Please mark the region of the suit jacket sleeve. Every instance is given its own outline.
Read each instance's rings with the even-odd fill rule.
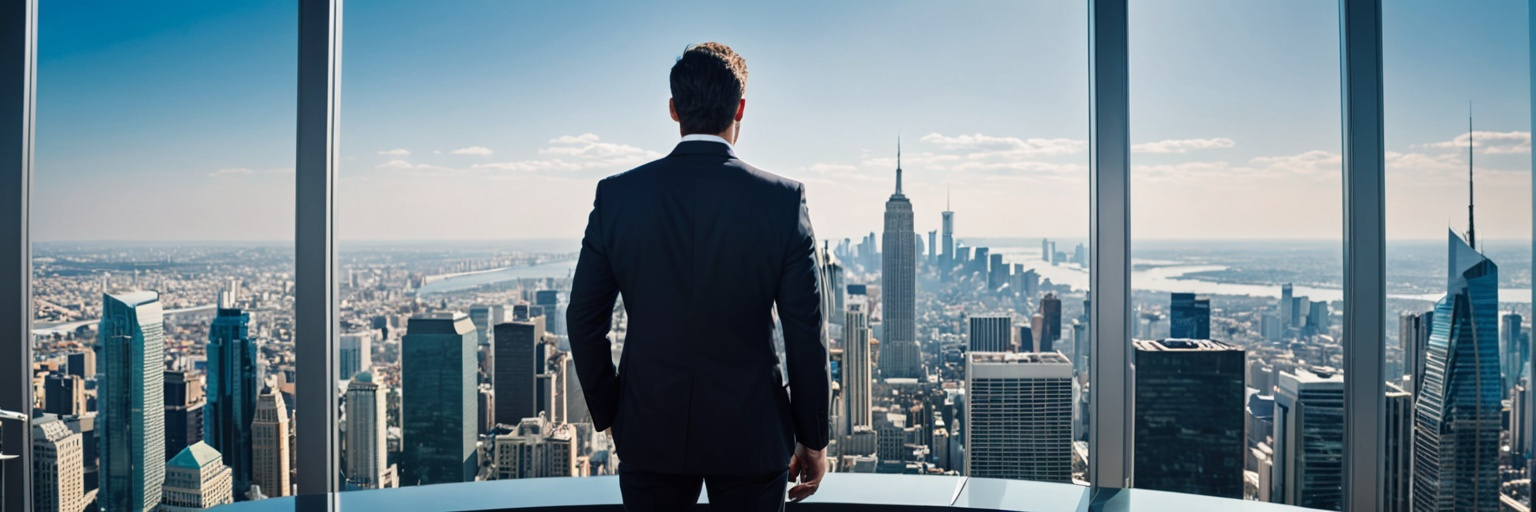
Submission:
[[[583,239],[567,311],[567,329],[575,367],[595,428],[600,431],[610,427],[617,413],[619,390],[617,372],[612,362],[612,354],[608,335],[611,329],[613,310],[618,293],[618,285],[608,258],[603,235],[601,214],[603,182],[599,182],[596,196]]]
[[[791,398],[791,407],[796,440],[812,450],[824,448],[829,440],[830,375],[828,347],[825,342],[818,259],[816,244],[805,199],[804,188],[802,184],[798,190],[799,202],[791,235],[787,242],[785,264],[776,299],[777,308],[783,328],[784,344]]]

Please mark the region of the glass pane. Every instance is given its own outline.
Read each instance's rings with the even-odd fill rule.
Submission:
[[[292,493],[294,366],[292,329],[295,2],[80,4],[43,1],[39,13],[36,173],[33,206],[35,325],[33,372],[41,417],[33,421],[38,510],[198,508],[263,496],[283,496]]]
[[[822,257],[831,363],[836,388],[831,421],[836,471],[956,474],[1083,483],[1087,456],[1087,164],[1085,11],[1078,2],[975,4],[865,2],[666,7],[610,2],[543,4],[480,2],[418,3],[368,2],[348,6],[342,171],[339,182],[344,377],[350,378],[343,420],[347,480],[354,487],[613,473],[619,453],[607,433],[597,432],[576,376],[564,319],[575,260],[599,179],[665,156],[677,145],[678,126],[667,117],[668,71],[688,43],[720,39],[745,57],[751,75],[742,135],[734,150],[745,161],[804,183]],[[620,362],[631,325],[643,330],[642,307],[625,296],[613,314],[612,357]],[[725,18],[753,19],[724,33],[715,27]],[[1031,353],[972,359],[976,352]],[[724,444],[722,453],[739,454],[748,446]],[[1039,395],[1036,401],[1015,400],[1021,390]],[[722,455],[719,464],[738,464],[736,455]]]
[[[1326,0],[1257,3],[1196,0],[1149,0],[1130,3],[1133,270],[1135,487],[1333,509],[1341,508],[1343,425],[1340,327],[1342,269],[1338,1]]]
[[[1527,6],[1517,3],[1491,3],[1462,6],[1391,2],[1383,4],[1387,237],[1387,392],[1386,510],[1425,510],[1448,505],[1469,511],[1506,498],[1529,504],[1530,400],[1528,375],[1531,274],[1530,98]]]

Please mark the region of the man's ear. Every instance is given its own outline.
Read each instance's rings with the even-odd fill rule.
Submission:
[[[675,101],[669,97],[668,103],[668,107],[671,119],[675,122],[680,122],[675,105]],[[738,110],[738,120],[740,115]]]
[[[734,116],[734,121],[739,122],[743,119],[746,102],[745,97],[739,100],[738,107]],[[674,112],[674,120],[675,118],[675,110]]]

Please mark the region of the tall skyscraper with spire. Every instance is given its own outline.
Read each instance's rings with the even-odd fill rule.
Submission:
[[[938,259],[940,266],[940,278],[947,278],[955,263],[954,222],[954,213],[950,207],[950,198],[948,190],[946,190],[946,207],[942,214],[941,236],[942,252]]]
[[[162,309],[158,294],[150,290],[104,295],[102,315],[98,330],[101,376],[98,385],[100,422],[108,427],[100,429],[102,479],[98,500],[101,509],[113,512],[154,510],[160,505],[162,487],[165,477],[165,410],[163,406],[164,337]]]
[[[1469,189],[1469,222],[1465,240],[1449,232],[1447,294],[1435,306],[1433,329],[1426,349],[1423,382],[1418,394],[1414,420],[1413,509],[1420,512],[1492,512],[1500,510],[1499,439],[1501,424],[1501,381],[1498,346],[1498,266],[1475,249],[1475,228]],[[1471,187],[1470,124],[1469,120],[1469,188]]]
[[[915,306],[916,252],[913,209],[910,202],[902,191],[902,170],[900,164],[900,144],[898,139],[896,178],[895,191],[885,205],[884,226],[882,241],[882,312],[885,339],[881,340],[881,348],[879,365],[884,378],[914,378],[922,376],[921,361],[915,334]]]

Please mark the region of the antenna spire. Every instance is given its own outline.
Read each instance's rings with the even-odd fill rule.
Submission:
[[[946,205],[945,210],[950,212],[950,186],[946,183]]]
[[[901,154],[901,145],[900,136],[898,133],[897,161],[896,172],[896,188],[895,193],[899,195],[902,193],[902,169],[900,164]]]
[[[1474,155],[1474,141],[1473,120],[1471,112],[1471,106],[1469,101],[1468,155],[1469,163],[1468,176],[1469,186],[1468,195],[1469,199],[1468,208],[1468,213],[1469,219],[1468,223],[1467,238],[1468,245],[1475,250],[1477,247],[1475,242],[1474,201],[1473,161]]]

